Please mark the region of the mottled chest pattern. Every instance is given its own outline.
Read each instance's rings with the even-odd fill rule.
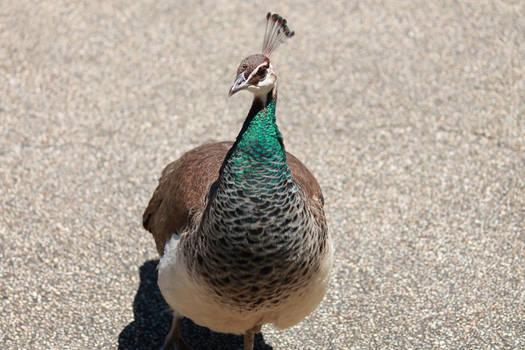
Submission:
[[[193,261],[191,268],[193,276],[214,292],[218,301],[240,309],[255,309],[272,307],[293,294],[299,293],[318,269],[325,244],[323,239],[325,227],[316,222],[303,194],[294,182],[288,167],[280,133],[276,125],[273,109],[267,109],[256,115],[245,130],[225,161],[214,193],[202,218],[198,232],[186,246],[187,261]]]
[[[199,237],[199,250],[194,252],[194,263],[193,270],[215,294],[220,302],[243,309],[255,309],[275,305],[302,289],[319,266],[319,259],[325,244],[317,238],[322,236],[309,211],[305,206],[296,190],[271,194],[269,190],[248,196],[234,196],[240,191],[252,191],[227,187],[218,189],[216,200],[205,214],[200,229],[202,233]],[[295,187],[286,181],[285,186]]]

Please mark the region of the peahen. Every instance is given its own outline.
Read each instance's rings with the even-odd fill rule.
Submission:
[[[161,259],[159,264],[158,283],[163,296],[174,312],[174,318],[163,348],[177,344],[180,350],[186,347],[180,335],[180,320],[184,316],[214,331],[226,333],[244,334],[244,350],[253,349],[254,334],[260,331],[262,324],[271,323],[281,329],[293,326],[314,310],[325,295],[332,262],[332,246],[323,209],[324,201],[320,186],[310,171],[292,154],[285,152],[282,136],[276,124],[277,78],[269,58],[272,52],[283,42],[294,35],[283,18],[276,14],[268,13],[262,53],[249,56],[242,60],[237,70],[237,76],[229,92],[230,96],[241,90],[249,90],[254,96],[252,105],[236,141],[205,144],[190,151],[164,169],[158,185],[143,215],[143,226],[153,234]]]

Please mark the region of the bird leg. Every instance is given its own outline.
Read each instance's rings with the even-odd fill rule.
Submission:
[[[254,344],[254,336],[255,334],[260,332],[261,330],[261,325],[257,325],[252,328],[246,331],[244,335],[244,350],[253,350]]]
[[[172,350],[174,345],[176,345],[178,350],[187,350],[189,349],[186,345],[181,335],[180,330],[181,323],[182,317],[177,311],[173,310],[173,318],[170,331],[166,337],[163,345],[161,350]]]

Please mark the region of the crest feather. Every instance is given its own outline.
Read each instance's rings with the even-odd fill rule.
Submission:
[[[265,33],[263,42],[262,53],[268,57],[270,57],[271,53],[282,43],[288,38],[290,38],[294,35],[294,31],[291,31],[287,25],[287,20],[277,14],[271,14],[269,11],[266,16],[267,21]]]

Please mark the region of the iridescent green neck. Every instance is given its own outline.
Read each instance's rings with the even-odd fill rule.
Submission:
[[[286,156],[282,136],[276,124],[275,110],[276,106],[276,100],[270,91],[265,102],[256,98],[240,132],[236,141],[227,155],[220,172],[220,178],[228,177],[236,183],[248,185],[247,187],[264,185],[269,186],[273,182],[277,183],[290,175],[286,162]]]
[[[275,107],[276,109],[276,99],[270,98],[267,102],[266,106],[262,108],[253,116],[248,116],[246,126],[239,135],[237,144],[233,153],[242,153],[246,156],[250,156],[255,160],[262,158],[275,158],[275,156],[284,159],[285,155],[282,140],[282,136],[276,124]]]

